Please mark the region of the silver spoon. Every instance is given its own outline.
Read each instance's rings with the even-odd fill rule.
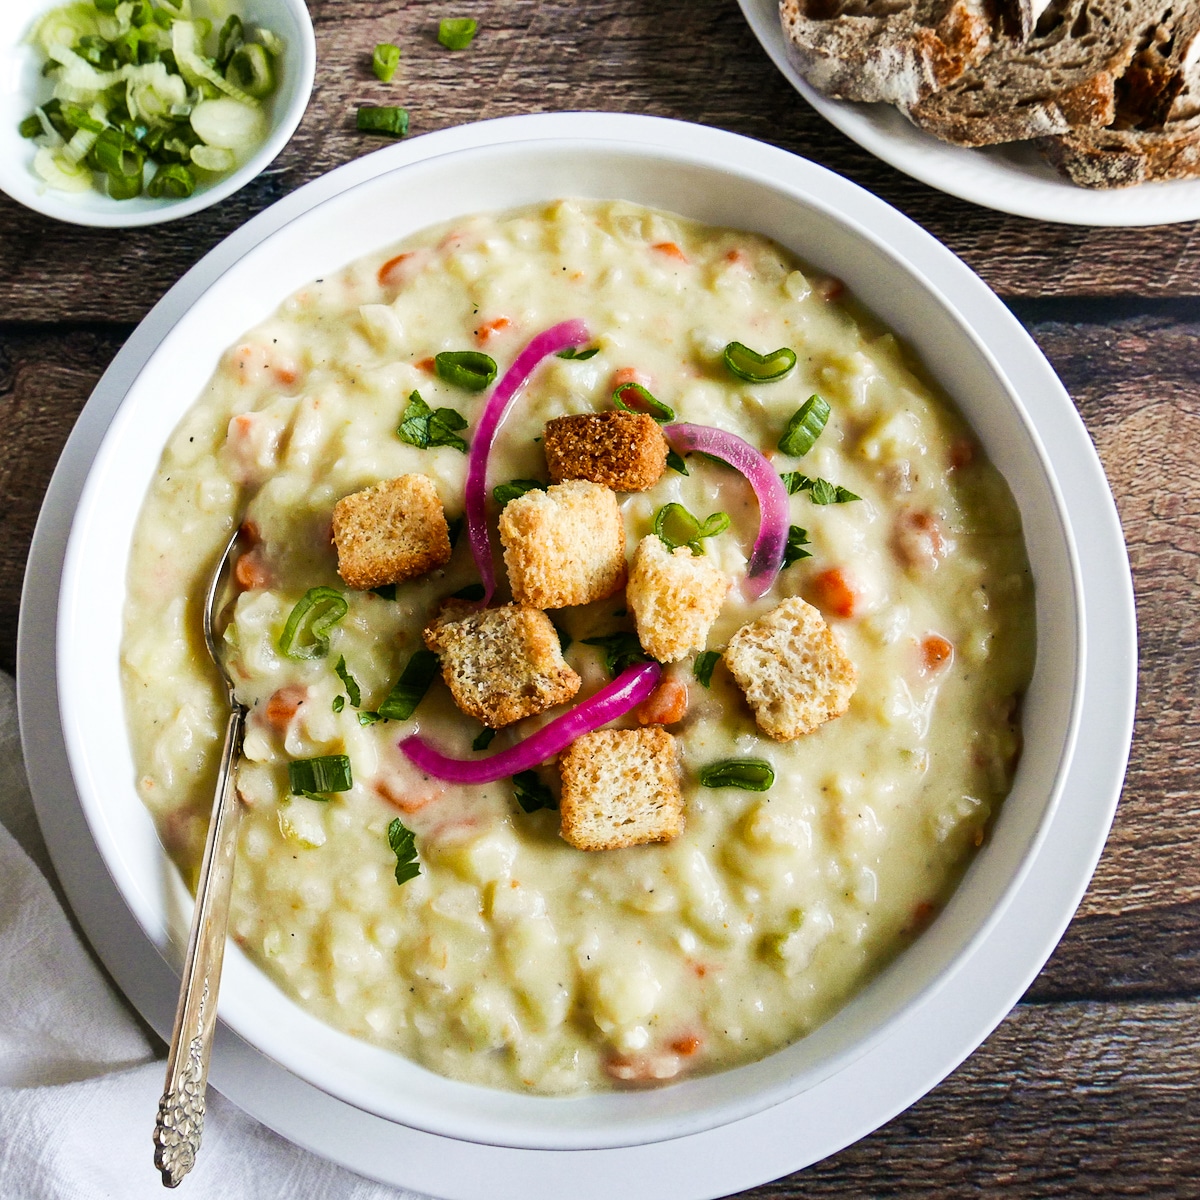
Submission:
[[[217,1000],[226,936],[240,809],[233,784],[234,768],[240,753],[246,709],[235,697],[233,684],[218,651],[214,626],[224,592],[222,586],[241,529],[236,526],[208,583],[204,605],[204,632],[206,647],[225,684],[230,713],[198,884],[164,1086],[154,1134],[155,1162],[165,1186],[175,1188],[194,1165],[203,1132],[206,1085],[217,1010]]]

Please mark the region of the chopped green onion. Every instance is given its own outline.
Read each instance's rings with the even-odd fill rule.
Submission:
[[[437,654],[425,649],[418,649],[413,654],[397,682],[392,688],[384,702],[379,707],[378,714],[381,718],[391,720],[406,720],[411,717],[425,695],[438,671],[439,663]]]
[[[360,726],[370,726],[384,719],[379,712],[368,710],[360,710],[357,715]]]
[[[36,113],[22,120],[18,127],[18,131],[21,137],[26,138],[33,138],[41,135],[43,131],[41,121]]]
[[[255,43],[248,43],[239,47],[233,55],[225,71],[226,80],[249,96],[259,100],[268,96],[275,90],[274,68],[264,47]]]
[[[729,516],[723,511],[712,514],[702,523],[681,504],[673,502],[661,507],[655,515],[652,532],[672,551],[682,546],[687,546],[695,556],[704,554],[702,540],[715,536],[729,527],[731,522]],[[667,532],[668,520],[675,526],[675,532]]]
[[[106,190],[110,198],[117,200],[131,199],[142,193],[142,178],[140,174],[129,176],[110,172],[106,177]]]
[[[472,583],[451,594],[453,598],[460,599],[472,602],[482,600],[485,594],[484,586],[480,583]]]
[[[759,383],[776,381],[787,375],[796,365],[796,354],[790,348],[784,347],[763,356],[739,342],[733,341],[726,346],[723,356],[724,363],[731,373],[742,380]]]
[[[448,408],[431,409],[418,392],[414,391],[410,395],[408,404],[402,414],[397,433],[401,440],[422,449],[435,447],[448,446],[466,453],[469,445],[454,431],[467,427],[467,421],[455,410]]]
[[[615,678],[628,667],[637,664],[651,661],[651,657],[644,652],[636,633],[630,632],[619,632],[609,635],[585,639],[582,644],[600,647],[604,652],[606,669],[611,677]]]
[[[401,53],[399,47],[390,43],[379,43],[374,48],[372,64],[374,72],[378,79],[385,83],[391,81],[399,64]]]
[[[811,478],[801,472],[795,471],[782,474],[781,478],[784,483],[789,495],[802,491],[807,491],[813,503],[823,505],[861,500],[859,496],[842,487],[820,478]]]
[[[599,346],[595,346],[582,349],[571,347],[557,353],[557,357],[568,360],[585,361],[595,356],[599,351]]]
[[[774,784],[775,773],[770,763],[762,759],[746,758],[722,760],[702,769],[700,773],[700,781],[703,786],[710,788],[732,787],[747,791],[764,792]]]
[[[502,506],[532,490],[545,490],[547,486],[544,482],[527,479],[513,479],[507,483],[496,486],[493,490],[493,499]]]
[[[103,130],[97,138],[90,153],[90,157],[99,169],[108,175],[140,180],[145,160],[144,153],[135,141],[125,134],[115,129],[109,128]]]
[[[796,525],[790,525],[784,552],[783,567],[791,566],[794,562],[813,556],[805,547],[810,544],[806,530]]]
[[[357,110],[356,123],[359,132],[380,133],[397,137],[404,137],[408,132],[409,118],[407,110],[398,106],[359,106]]]
[[[293,761],[288,763],[289,786],[292,794],[305,795],[315,799],[323,799],[318,793],[344,792],[352,788],[352,776],[350,760],[346,754],[337,754]]]
[[[183,198],[191,195],[195,187],[195,179],[191,171],[184,165],[177,163],[169,163],[160,167],[147,188],[147,194],[152,198],[159,198],[165,196],[172,198]]]
[[[487,749],[496,735],[496,730],[486,727],[476,736],[472,743],[472,749],[476,751],[481,751]]]
[[[675,413],[673,409],[653,396],[646,388],[635,382],[626,382],[613,391],[613,403],[618,409],[628,412],[641,412],[642,409],[631,407],[630,400],[641,403],[650,416],[659,424],[675,421]]]
[[[462,50],[468,48],[477,33],[477,22],[470,18],[446,18],[439,22],[438,40],[441,45],[450,50]]]
[[[282,37],[267,28],[260,28],[255,31],[257,39],[273,57],[278,58],[285,52],[286,45]]]
[[[105,131],[106,127],[104,122],[94,117],[82,106],[68,103],[62,106],[61,111],[64,120],[75,129],[80,129],[99,134]]]
[[[295,606],[288,618],[278,642],[279,649],[287,657],[298,660],[323,657],[329,650],[329,630],[347,614],[348,604],[342,593],[332,587],[320,586],[309,590]]]
[[[706,650],[697,655],[693,667],[693,672],[696,679],[706,688],[711,687],[711,678],[716,664],[722,655],[717,651]]]
[[[438,376],[447,382],[472,392],[482,391],[492,383],[497,373],[497,364],[490,356],[478,351],[439,352],[435,357],[435,369]]]
[[[404,826],[398,817],[390,822],[387,832],[389,847],[396,857],[395,879],[399,886],[421,874],[417,856],[414,833]]]
[[[524,812],[531,813],[544,809],[557,809],[558,805],[551,790],[540,778],[534,770],[527,770],[512,776],[515,798]]]
[[[218,68],[225,70],[228,66],[234,55],[244,42],[244,28],[241,19],[235,14],[231,14],[223,24],[218,37],[218,47],[216,61]]]
[[[690,473],[683,458],[678,452],[673,449],[669,449],[666,460],[667,466],[687,477]]]
[[[830,405],[819,395],[813,394],[791,418],[778,444],[778,448],[785,453],[797,457],[805,455],[812,447],[824,428],[831,413]]]
[[[332,710],[335,714],[343,712],[345,705],[346,697],[338,693],[334,698],[332,702]]]
[[[360,707],[361,701],[361,691],[357,682],[347,668],[344,655],[338,661],[335,667],[335,671],[345,686],[351,705],[356,708]]]

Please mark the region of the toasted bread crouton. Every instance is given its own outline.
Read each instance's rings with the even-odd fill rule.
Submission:
[[[614,492],[590,481],[577,480],[550,486],[546,491],[533,490],[507,503],[500,515],[499,530],[514,600],[538,609],[552,609],[585,604],[611,595],[623,586],[626,576],[624,525]]]
[[[575,848],[586,850],[604,850],[670,840],[683,831],[684,816],[677,745],[674,738],[659,726],[632,730],[601,730],[581,736],[559,758],[562,786],[560,809],[562,838]]]
[[[443,676],[459,708],[491,728],[497,729],[571,699],[579,689],[582,680],[563,660],[558,634],[545,612],[515,604],[482,610],[466,604],[450,604],[424,632],[426,646],[440,655]]]
[[[857,672],[817,609],[798,597],[791,597],[759,619],[740,628],[730,641],[722,657],[745,694],[761,729],[775,740],[792,740],[845,713],[856,686]]]
[[[644,650],[662,663],[677,661],[692,651],[704,649],[708,633],[719,613],[732,581],[705,556],[696,556],[686,546],[670,551],[659,537],[650,534],[638,543],[627,587],[628,604],[634,615],[639,639]]]
[[[423,474],[408,474],[342,498],[333,510],[333,540],[337,549],[339,574],[350,588],[364,590],[413,578],[447,562],[451,554],[448,527],[435,484]]]
[[[659,425],[647,414],[614,410],[600,413],[565,416],[547,421],[544,432],[544,449],[551,478],[555,483],[575,479],[589,480],[617,491],[633,492],[646,490],[654,486],[665,469],[668,445]]]

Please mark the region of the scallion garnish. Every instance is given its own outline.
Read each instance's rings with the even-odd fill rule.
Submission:
[[[359,685],[347,668],[344,655],[338,661],[335,667],[335,671],[344,685],[351,704],[355,708],[359,708],[361,704],[361,693]]]
[[[544,809],[557,809],[558,805],[550,789],[540,778],[534,770],[527,770],[512,776],[515,798],[524,812],[531,813]]]
[[[410,395],[408,404],[402,414],[397,433],[402,441],[420,448],[449,446],[466,453],[469,445],[454,431],[467,427],[467,421],[456,410],[449,408],[431,409],[415,390]]]
[[[533,490],[546,490],[547,484],[541,481],[525,479],[514,479],[504,484],[498,485],[493,489],[493,499],[502,507],[511,501]]]
[[[329,650],[329,632],[348,612],[348,604],[342,593],[332,587],[321,586],[310,589],[295,606],[288,618],[278,642],[279,649],[286,656],[293,659],[311,659],[323,657]]]
[[[478,351],[447,351],[435,355],[435,371],[440,378],[451,384],[472,392],[482,391],[492,383],[497,373],[497,364],[490,356]]]
[[[811,552],[804,548],[810,544],[806,530],[796,525],[790,525],[784,550],[783,567],[789,566],[795,562],[812,556]]]
[[[653,532],[672,551],[681,546],[687,546],[695,556],[704,554],[702,540],[715,536],[729,527],[731,522],[728,514],[722,511],[712,514],[702,523],[681,504],[672,502],[658,509],[653,522]],[[672,527],[668,531],[668,521]]]
[[[787,375],[796,365],[796,354],[790,348],[784,347],[762,356],[738,341],[733,341],[726,346],[722,359],[729,371],[737,377],[748,382],[762,383],[776,381]]]
[[[596,646],[604,651],[606,668],[611,677],[615,678],[630,666],[651,661],[650,656],[646,654],[642,648],[637,634],[632,632],[619,632],[614,634],[585,639],[582,644]]]
[[[797,457],[805,455],[812,447],[824,428],[831,413],[830,405],[819,395],[813,394],[791,418],[778,444],[778,448],[784,453]]]
[[[239,47],[233,55],[225,71],[225,80],[255,100],[265,98],[273,92],[275,87],[274,67],[266,50],[261,44],[249,43]]]
[[[397,860],[395,871],[395,879],[399,886],[421,874],[416,850],[414,833],[404,826],[399,818],[395,818],[390,823],[387,830],[388,843]]]
[[[635,382],[627,382],[617,387],[613,393],[613,403],[620,410],[630,412],[647,412],[658,424],[675,421],[675,412],[671,407],[656,398],[643,386]],[[640,403],[642,409],[633,406]]]
[[[374,49],[372,63],[373,70],[378,79],[385,83],[391,81],[399,64],[401,53],[399,47],[390,43],[378,43]]]
[[[733,787],[743,790],[761,792],[768,790],[774,783],[775,773],[770,763],[763,759],[746,758],[722,760],[702,769],[699,776],[702,786],[713,788]]]
[[[475,738],[472,742],[472,749],[476,751],[481,751],[487,749],[490,745],[495,736],[497,731],[486,726]]]
[[[346,697],[338,693],[334,698],[332,702],[332,711],[336,714],[340,713],[344,710]]]
[[[711,687],[711,679],[715,665],[722,655],[717,651],[706,650],[697,655],[693,666],[693,672],[696,679],[706,688]]]
[[[223,71],[228,65],[237,49],[244,43],[244,27],[240,17],[232,13],[224,22],[219,33],[216,60],[216,66]]]
[[[350,759],[346,754],[337,754],[292,761],[288,763],[289,786],[292,794],[320,800],[327,798],[319,793],[330,793],[347,791],[353,786]]]
[[[356,123],[358,131],[384,134],[397,137],[403,137],[408,133],[409,115],[406,109],[398,106],[359,106],[357,110]]]
[[[43,129],[41,121],[36,113],[22,120],[18,127],[18,132],[22,138],[33,138],[43,134]]]
[[[556,356],[562,359],[580,361],[585,361],[595,356],[599,351],[599,346],[593,346],[583,349],[579,349],[571,347],[559,352]]]
[[[452,50],[464,50],[470,45],[476,35],[478,26],[476,20],[469,18],[446,18],[439,21],[438,40],[443,47]]]
[[[437,654],[425,649],[419,649],[414,652],[400,677],[378,709],[378,717],[390,720],[406,720],[411,717],[425,695],[438,671],[439,662]]]
[[[195,179],[191,171],[184,165],[177,163],[167,163],[159,168],[147,187],[147,194],[152,198],[168,197],[173,198],[184,198],[191,195],[195,188]]]
[[[802,491],[807,491],[813,503],[823,505],[861,500],[861,497],[840,486],[821,478],[812,478],[798,471],[783,473],[781,477],[790,495]]]
[[[370,710],[360,710],[357,714],[358,723],[364,727],[372,725],[384,719],[378,712]]]

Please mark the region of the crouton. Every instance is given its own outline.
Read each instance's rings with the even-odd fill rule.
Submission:
[[[775,740],[791,740],[846,712],[856,686],[857,672],[817,609],[798,597],[791,597],[759,619],[742,627],[731,639],[722,657],[745,694],[761,729]]]
[[[627,602],[634,615],[639,639],[644,650],[662,663],[680,660],[692,651],[704,649],[708,633],[719,613],[732,581],[705,556],[696,556],[686,546],[670,551],[659,537],[650,534],[638,543],[627,587]]]
[[[533,490],[509,502],[500,513],[499,530],[514,600],[542,610],[585,604],[611,595],[622,587],[626,578],[624,526],[614,492],[593,482],[578,480],[550,486],[547,491]]]
[[[425,645],[440,656],[443,676],[459,708],[494,730],[568,700],[578,691],[582,680],[563,659],[558,634],[548,617],[539,610],[515,604],[481,610],[465,604],[450,604],[424,631]]]
[[[670,840],[683,831],[684,819],[678,751],[675,739],[659,726],[634,730],[601,730],[581,736],[558,759],[563,784],[560,803],[561,837],[574,847],[585,850],[604,850]]]
[[[362,590],[411,579],[447,562],[451,554],[448,527],[435,485],[427,476],[411,473],[342,498],[333,509],[333,539],[338,555],[338,572],[349,587]]]
[[[600,413],[559,417],[545,423],[544,450],[551,478],[555,483],[575,479],[589,480],[617,491],[642,491],[653,487],[665,469],[668,445],[659,425],[647,414],[615,410]]]

